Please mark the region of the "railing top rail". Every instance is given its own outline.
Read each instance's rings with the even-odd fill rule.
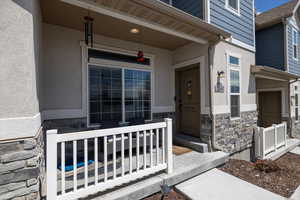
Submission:
[[[77,132],[62,134],[58,134],[57,137],[57,142],[63,142],[79,140],[88,139],[98,137],[110,136],[114,135],[118,135],[120,134],[133,132],[144,131],[153,129],[164,128],[167,126],[166,122],[157,122],[159,123],[154,123],[141,125],[131,126],[121,127],[108,129],[94,130],[89,131]]]
[[[286,126],[286,123],[282,123],[280,124],[276,124],[276,127],[282,127]]]
[[[263,128],[263,132],[266,132],[271,131],[275,129],[275,127],[271,126],[272,127]]]

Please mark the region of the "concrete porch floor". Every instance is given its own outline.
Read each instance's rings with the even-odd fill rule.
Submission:
[[[136,200],[141,199],[158,192],[161,190],[160,186],[164,184],[171,186],[173,186],[187,180],[200,174],[223,164],[229,159],[229,155],[223,152],[204,153],[200,153],[194,151],[178,156],[174,155],[174,170],[172,174],[167,174],[163,172],[135,182],[125,186],[121,186],[105,193],[99,193],[83,199],[98,200]]]

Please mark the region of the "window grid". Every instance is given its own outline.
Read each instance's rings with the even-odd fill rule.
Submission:
[[[151,71],[134,69],[134,70],[122,68],[112,68],[89,65],[89,125],[99,125],[103,122],[108,121],[115,124],[122,122],[130,122],[134,120],[151,120],[152,116],[151,111],[152,107],[151,102]],[[129,78],[125,75],[131,72],[136,76]],[[126,107],[128,102],[132,103],[130,108]],[[116,78],[112,73],[116,74],[116,71],[118,75]],[[134,117],[129,118],[130,116]]]
[[[240,103],[241,99],[240,98],[241,91],[241,87],[240,64],[240,58],[230,55],[228,57],[229,75],[229,89],[228,87],[229,93],[230,111],[232,120],[233,119],[238,118],[240,118]]]

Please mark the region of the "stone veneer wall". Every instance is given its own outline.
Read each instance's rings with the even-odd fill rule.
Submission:
[[[33,200],[40,199],[41,195],[41,187],[45,177],[45,173],[44,138],[43,130],[41,129],[38,134],[35,138],[25,139],[16,141],[4,142],[0,142],[0,199],[3,200],[9,199],[18,200]]]
[[[257,126],[257,111],[252,111],[250,112],[241,112],[241,119],[231,120],[230,118],[230,114],[220,114],[215,116],[215,124],[216,144],[221,147],[222,147],[223,151],[230,153],[234,153],[242,151],[248,148],[252,147],[254,137],[253,137],[255,129]]]

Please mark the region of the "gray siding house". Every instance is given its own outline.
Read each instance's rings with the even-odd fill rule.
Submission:
[[[299,80],[300,70],[299,47],[300,43],[299,38],[299,0],[292,0],[287,3],[275,8],[260,14],[256,15],[256,64],[260,66],[265,72],[256,73],[256,79],[257,95],[259,111],[259,120],[258,122],[260,126],[268,126],[271,124],[283,121],[287,121],[289,126],[290,136],[295,137],[300,137],[299,126],[299,112],[298,108],[299,96]],[[272,100],[272,107],[265,106]],[[274,110],[274,107],[280,108]],[[272,69],[276,69],[276,71],[272,71]]]
[[[47,194],[49,199],[74,199],[98,192],[102,188],[107,188],[163,170],[172,173],[172,138],[179,143],[185,140],[198,142],[204,151],[223,151],[231,155],[250,160],[254,131],[257,127],[257,106],[255,74],[251,72],[251,66],[255,65],[254,0],[191,0],[187,1],[177,0],[30,0],[23,1],[9,0],[1,0],[0,5],[0,161],[0,199],[13,199],[18,197],[36,199]],[[89,182],[89,167],[94,167],[94,176],[101,172],[103,177],[93,179],[93,183]],[[295,61],[291,60],[287,68],[291,74],[300,72],[296,66]],[[125,172],[124,160],[129,160],[129,173]],[[156,148],[156,161],[153,165],[153,155],[152,147]],[[84,166],[84,170],[78,169],[79,176],[71,175],[77,173],[77,166]],[[132,165],[133,155],[138,163]],[[151,158],[147,166],[147,154]],[[144,163],[139,162],[143,155]],[[74,185],[73,190],[67,187]],[[98,171],[97,166],[104,169]]]

